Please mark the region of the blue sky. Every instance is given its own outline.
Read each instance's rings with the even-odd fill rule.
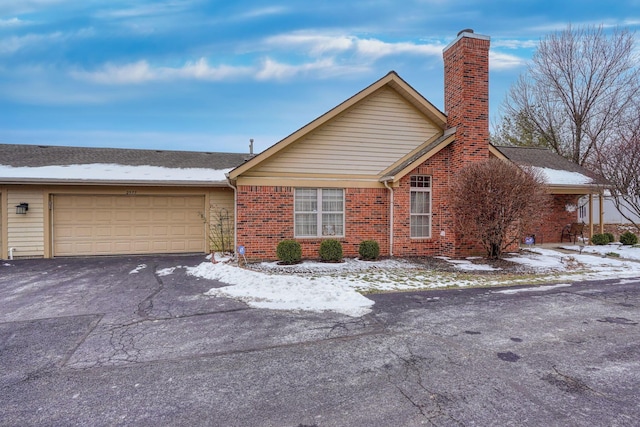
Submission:
[[[442,49],[455,38],[458,31],[467,27],[491,38],[490,75],[490,109],[493,123],[499,116],[499,108],[509,87],[524,70],[539,40],[550,32],[580,25],[624,26],[635,32],[640,25],[640,0],[603,1],[487,1],[424,0],[308,1],[295,0],[244,1],[164,0],[156,1],[118,0],[0,0],[0,143],[247,152],[250,137],[255,139],[255,150],[260,152],[393,70],[439,108],[443,109]]]

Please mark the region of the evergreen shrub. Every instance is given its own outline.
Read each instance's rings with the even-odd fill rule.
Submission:
[[[620,237],[620,242],[624,245],[636,245],[638,242],[638,237],[633,233],[629,231],[623,233]]]
[[[338,240],[332,239],[328,239],[322,241],[320,245],[319,254],[322,261],[329,262],[338,262],[342,261],[343,254],[342,245]]]
[[[360,243],[359,248],[359,254],[361,259],[366,260],[373,260],[377,259],[380,253],[380,250],[378,242],[374,240],[365,240]]]
[[[300,243],[294,240],[282,240],[277,246],[277,256],[280,261],[284,264],[294,264],[300,262],[302,256],[302,252]]]

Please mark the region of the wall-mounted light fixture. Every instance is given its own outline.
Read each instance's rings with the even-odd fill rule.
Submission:
[[[28,210],[28,203],[23,202],[18,205],[16,205],[16,214],[26,214]]]

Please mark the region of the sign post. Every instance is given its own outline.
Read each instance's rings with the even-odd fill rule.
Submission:
[[[241,255],[244,260],[245,266],[247,263],[245,255],[245,246],[243,245],[239,245],[237,249],[238,249],[238,254]]]

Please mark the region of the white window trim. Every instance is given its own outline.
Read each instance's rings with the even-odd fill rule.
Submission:
[[[294,238],[306,239],[325,238],[345,238],[346,223],[346,213],[345,190],[341,188],[309,188],[316,190],[316,196],[317,198],[316,205],[318,209],[312,212],[310,211],[296,211],[295,206],[296,190],[305,188],[303,187],[296,187],[294,190],[294,222],[293,226],[294,230]],[[314,213],[316,216],[316,229],[318,233],[315,235],[300,235],[296,234],[296,214],[309,214]],[[323,190],[329,190],[341,190],[342,194],[342,203],[343,211],[332,211],[322,212],[322,202]],[[342,214],[342,227],[343,233],[341,234],[326,235],[322,234],[323,229],[322,224],[322,214]]]
[[[411,202],[411,193],[416,192],[425,192],[429,193],[428,197],[429,203],[429,213],[420,213],[420,214],[411,212],[411,206],[409,207],[410,219],[409,226],[410,230],[410,238],[418,240],[421,239],[430,239],[432,235],[432,228],[433,224],[432,217],[432,212],[433,208],[432,203],[432,176],[428,175],[412,175],[415,176],[420,176],[429,177],[429,187],[415,187],[411,186],[411,176],[410,179],[410,204]],[[420,216],[421,217],[425,216],[429,217],[429,221],[428,234],[425,236],[412,236],[411,217],[416,217]]]

